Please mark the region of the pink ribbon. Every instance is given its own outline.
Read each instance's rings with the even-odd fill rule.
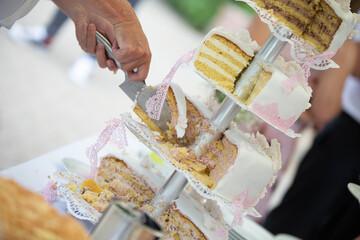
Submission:
[[[327,61],[331,59],[336,53],[336,51],[327,51],[319,55],[313,56],[308,57],[304,62],[300,69],[291,77],[283,81],[283,87],[287,94],[290,94],[292,90],[298,86],[300,84],[307,81],[310,75],[310,70],[313,64],[318,60]]]
[[[125,127],[124,120],[115,118],[107,122],[107,126],[102,132],[99,136],[97,140],[94,144],[87,148],[86,153],[89,159],[91,166],[91,175],[90,173],[91,178],[95,179],[96,177],[96,172],[98,164],[98,154],[101,149],[110,141],[110,139],[115,142],[118,146],[118,147],[122,149],[128,145]]]
[[[156,91],[156,94],[151,97],[145,102],[146,112],[150,118],[157,120],[161,119],[160,118],[161,111],[165,100],[168,89],[174,76],[178,69],[183,63],[187,63],[190,62],[194,55],[196,51],[196,48],[183,55],[175,64],[162,82],[158,87]]]

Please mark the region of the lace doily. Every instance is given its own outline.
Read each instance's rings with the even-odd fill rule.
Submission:
[[[213,193],[210,188],[209,188],[202,183],[196,179],[187,171],[180,168],[172,161],[171,156],[167,148],[163,147],[155,140],[157,136],[154,135],[148,127],[137,122],[131,118],[130,114],[124,114],[123,117],[126,127],[142,142],[147,146],[169,165],[174,168],[179,172],[183,174],[187,179],[190,185],[203,197],[207,199],[211,199],[216,201],[221,204],[227,207],[231,210],[233,209],[233,203],[232,203]],[[243,211],[244,215],[248,214],[257,217],[261,216],[260,215],[253,206],[249,206]]]
[[[68,210],[70,214],[77,218],[81,220],[87,220],[95,224],[98,221],[102,214],[100,213],[87,202],[81,198],[80,187],[82,183],[85,178],[76,175],[68,172],[61,172],[59,171],[54,174],[54,178],[57,183],[57,193],[61,200],[65,202]],[[69,187],[69,184],[76,186],[76,192],[72,191]]]
[[[266,10],[259,8],[256,3],[250,0],[235,0],[245,2],[254,9],[257,14],[263,22],[269,26],[270,30],[278,40],[287,41],[291,46],[291,55],[294,60],[299,63],[304,63],[310,58],[315,58],[315,62],[310,67],[317,70],[325,70],[329,68],[338,68],[339,66],[332,60],[330,58],[326,59],[316,58],[316,56],[320,55],[319,51],[314,48],[301,38],[294,34],[292,32],[289,28],[281,24]]]

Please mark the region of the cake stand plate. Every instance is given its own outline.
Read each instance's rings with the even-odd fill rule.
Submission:
[[[211,199],[216,201],[222,205],[227,207],[231,211],[233,211],[232,203],[224,199],[216,194],[212,192],[212,190],[196,179],[191,175],[189,171],[185,170],[180,167],[167,148],[163,146],[158,142],[156,140],[159,136],[154,133],[146,126],[137,122],[128,114],[122,115],[126,126],[137,138],[162,159],[169,165],[179,172],[183,174],[187,179],[192,188],[193,188],[203,197],[207,199]],[[244,210],[244,215],[250,214],[249,215],[257,217],[261,216],[254,207],[250,206],[250,207]]]

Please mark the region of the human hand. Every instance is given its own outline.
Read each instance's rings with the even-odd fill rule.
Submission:
[[[96,30],[100,32],[106,36],[112,44],[113,55],[119,62],[123,71],[127,72],[130,80],[135,81],[144,81],[148,75],[151,58],[151,54],[146,36],[143,32],[141,27],[138,22],[125,23],[123,22],[113,25],[101,17],[92,14],[78,17],[75,23],[76,29],[76,34],[79,44],[84,51],[96,55],[98,63],[101,68],[107,68],[112,71],[117,70],[117,66],[113,60],[107,58],[104,45],[102,44],[96,44],[95,34]],[[136,73],[132,70],[136,68]]]
[[[148,75],[150,64],[151,58],[151,54],[147,39],[135,15],[134,21],[126,22],[121,22],[114,25],[114,29],[115,35],[117,40],[113,46],[113,52],[114,56],[119,62],[123,70],[126,71],[131,81],[144,81]],[[133,71],[136,67],[137,71]]]
[[[112,59],[108,59],[106,55],[105,48],[103,44],[97,44],[95,35],[96,31],[98,31],[105,35],[109,40],[110,42],[114,43],[116,42],[113,27],[109,22],[102,18],[91,13],[84,16],[78,16],[75,21],[76,34],[79,44],[84,51],[91,54],[95,55],[98,61],[98,65],[102,68],[107,68],[112,71],[116,71],[118,69],[115,63]]]
[[[96,30],[103,34],[111,43],[113,47],[113,55],[120,63],[123,70],[127,72],[130,80],[137,81],[144,81],[148,75],[151,58],[151,54],[147,39],[144,33],[133,9],[127,0],[109,0],[100,2],[97,0],[53,0],[64,12],[67,15],[74,21],[76,29],[76,35],[80,45],[83,50],[91,54],[95,54],[97,58],[100,67],[104,68],[107,67],[111,70],[117,70],[115,62],[111,59],[107,59],[105,52],[105,47],[101,44],[96,44],[96,39],[95,34]],[[132,70],[136,68],[136,73]]]

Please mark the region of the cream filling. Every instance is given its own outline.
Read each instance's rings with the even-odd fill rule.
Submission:
[[[205,45],[204,44],[201,48],[201,52],[206,54],[214,58],[219,60],[227,65],[231,68],[238,72],[239,71],[242,69],[237,65],[233,63],[225,57],[224,56],[209,48]],[[245,61],[238,61],[245,66],[248,63]],[[242,60],[244,60],[243,58]]]
[[[232,80],[234,77],[223,69],[216,64],[207,59],[203,57],[201,57],[199,56],[198,60],[203,63],[207,65],[215,71],[220,73],[220,74],[224,76],[230,80]]]
[[[246,66],[248,62],[243,56],[238,56],[240,55],[233,50],[234,49],[229,49],[228,47],[218,40],[216,39],[211,39],[211,42],[217,47],[221,50],[228,53],[230,55],[238,61],[242,63],[245,67]]]

